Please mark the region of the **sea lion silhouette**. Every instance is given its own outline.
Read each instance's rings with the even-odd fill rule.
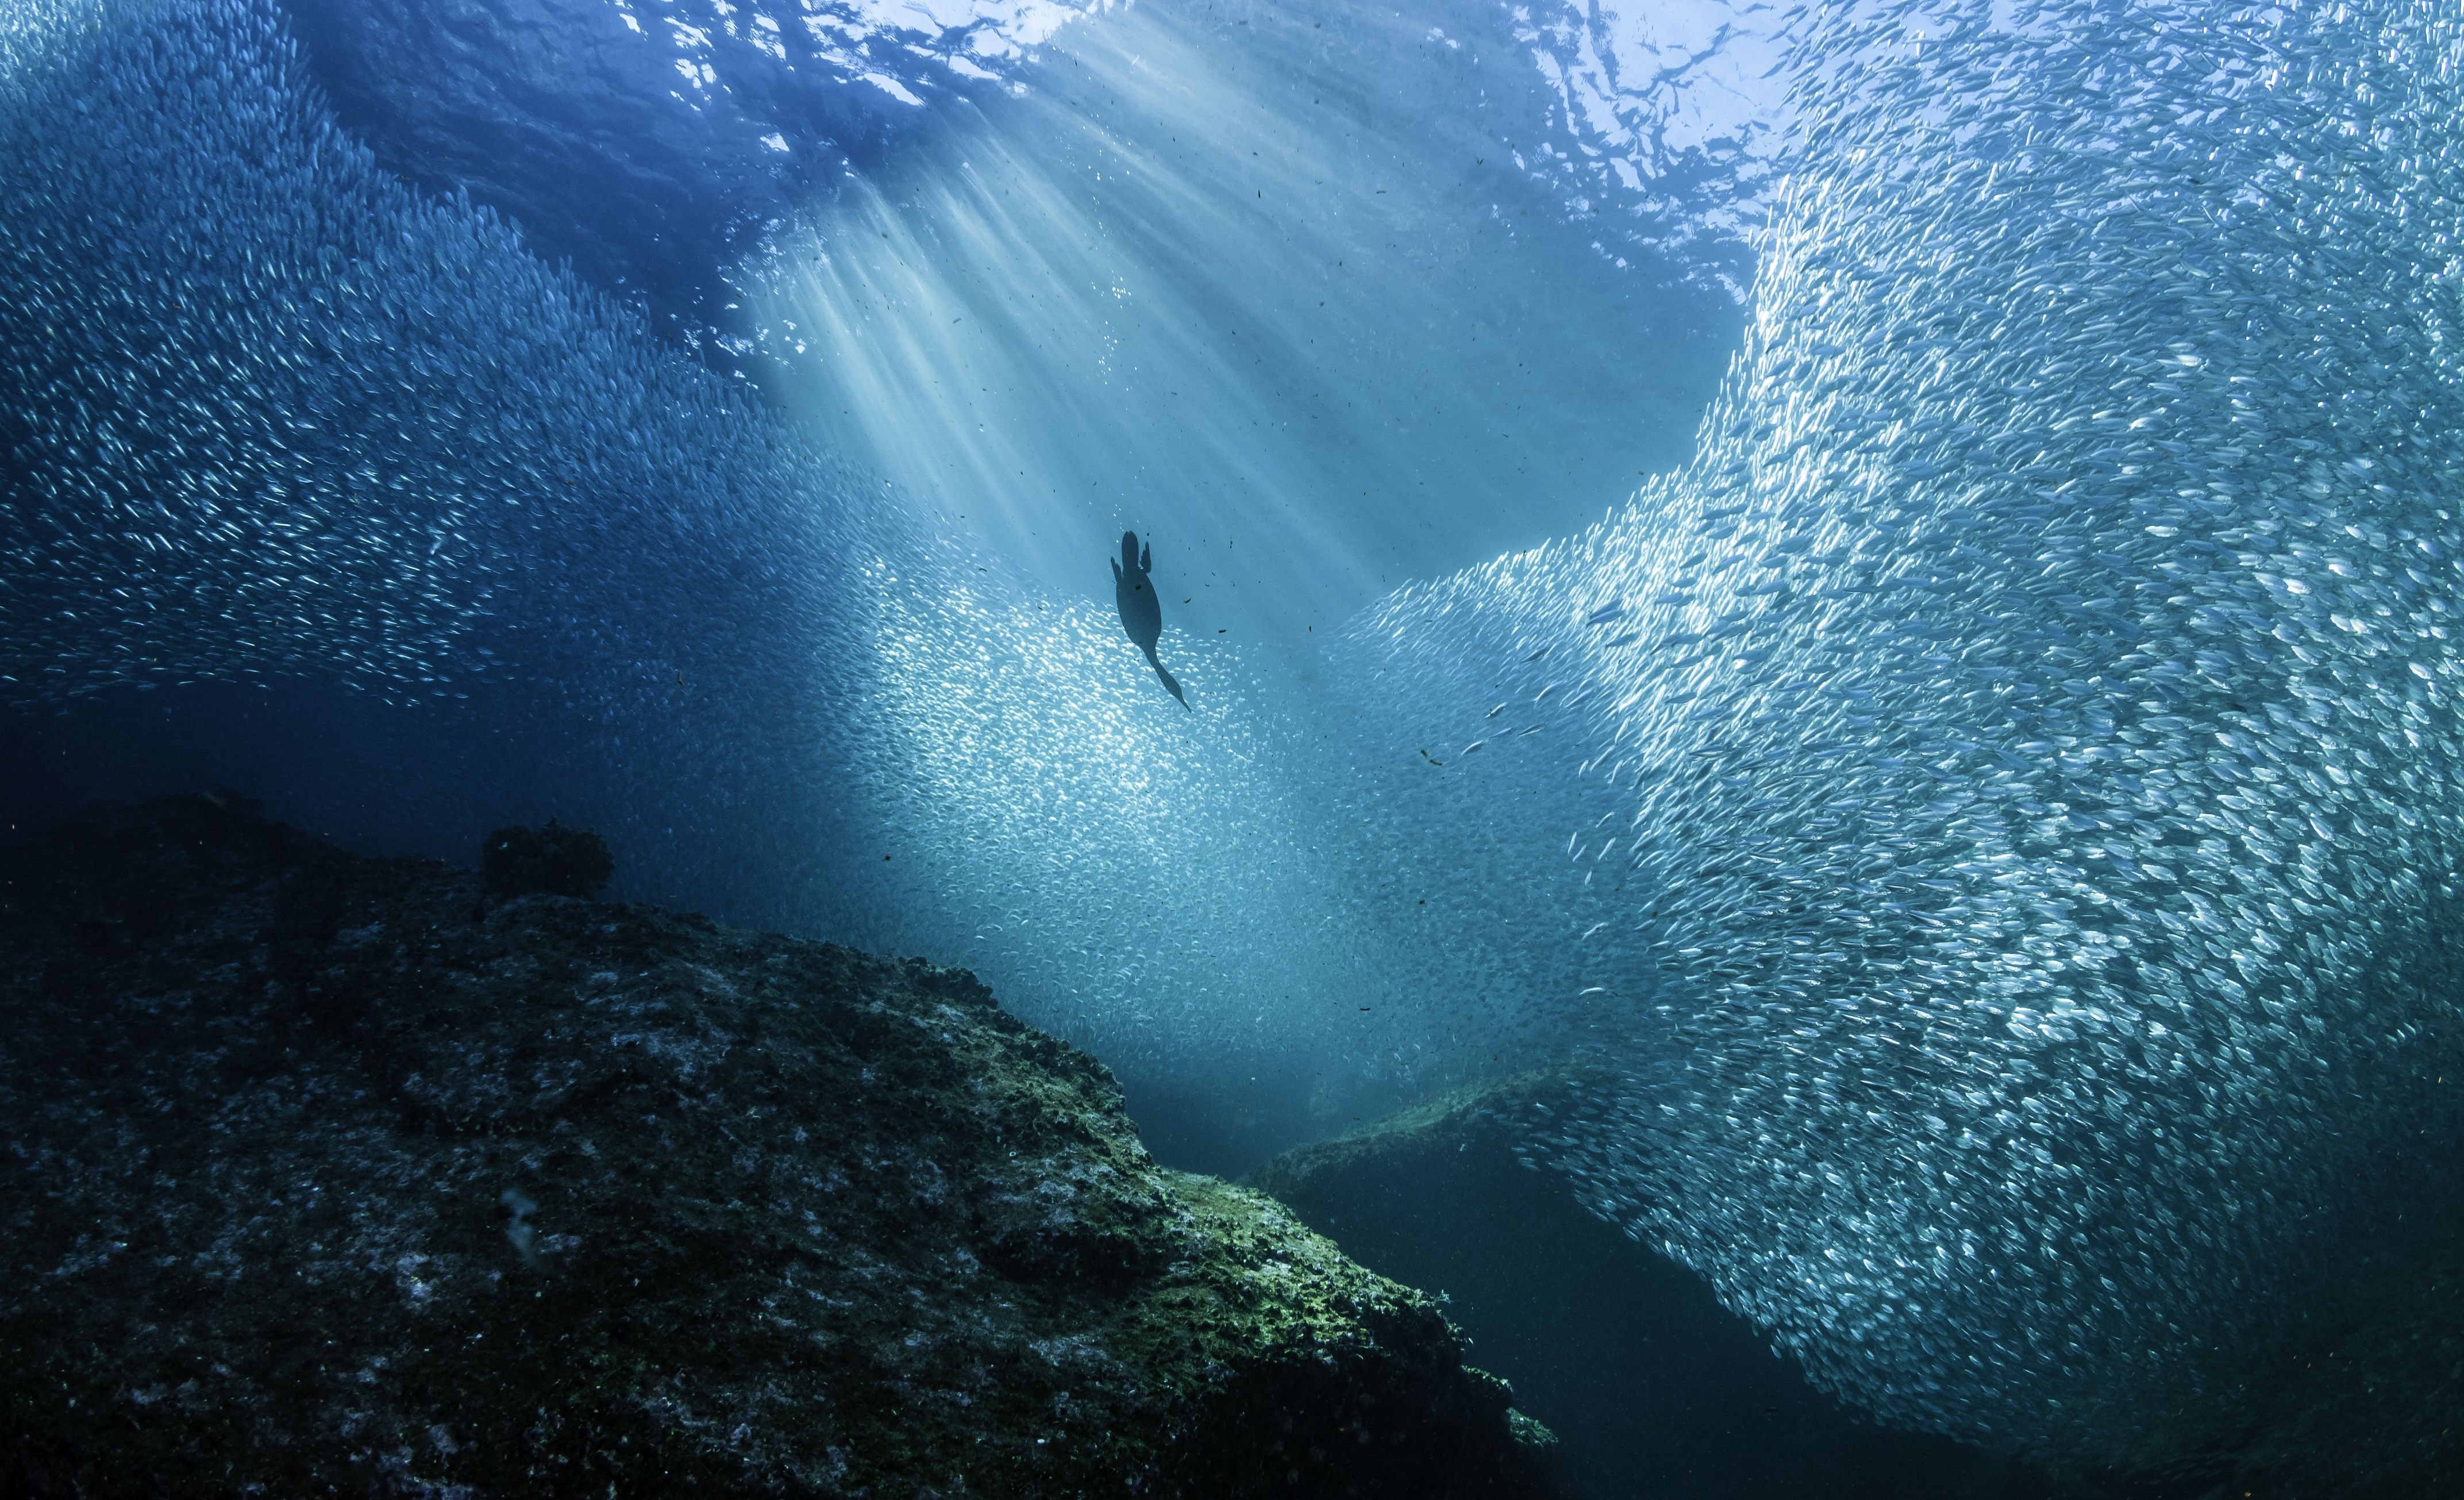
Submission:
[[[1116,606],[1128,637],[1141,650],[1163,685],[1186,710],[1189,706],[1179,684],[1156,658],[1156,648],[1162,626],[1160,603],[1151,580],[1151,547],[1142,550],[1135,532],[1124,531],[1120,558],[1112,562],[1116,587]]]

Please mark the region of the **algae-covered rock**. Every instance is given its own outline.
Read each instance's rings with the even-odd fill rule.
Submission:
[[[1098,1063],[1007,1016],[968,974],[625,906],[539,894],[480,902],[478,877],[423,861],[357,859],[217,799],[176,799],[87,819],[0,857],[0,1490],[37,1495],[777,1493],[817,1495],[1476,1495],[1541,1493],[1538,1458],[1516,1435],[1504,1384],[1463,1367],[1461,1340],[1424,1295],[1363,1270],[1261,1195],[1156,1166]]]

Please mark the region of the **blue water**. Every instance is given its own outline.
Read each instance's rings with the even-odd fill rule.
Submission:
[[[2249,1425],[2249,1370],[2293,1366],[2289,1328],[2453,1140],[2457,496],[2454,22],[2426,5],[1675,6],[1641,16],[1544,5],[738,5],[411,0],[10,0],[1,10],[0,812],[24,825],[85,799],[229,783],[349,846],[464,858],[486,827],[555,816],[608,834],[624,895],[974,967],[1011,1008],[1109,1062],[1167,1157],[1223,1172],[1444,1088],[1573,1061],[1607,1079],[1526,1145],[1556,1188],[1698,1283],[1847,1407],[1899,1426],[2075,1465],[2181,1467]],[[1151,546],[1177,702],[1122,634],[1104,563],[1128,529]]]

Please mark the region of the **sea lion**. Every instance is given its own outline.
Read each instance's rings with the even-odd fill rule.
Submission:
[[[1151,580],[1151,547],[1142,549],[1134,531],[1125,531],[1121,543],[1121,557],[1112,562],[1116,587],[1116,607],[1129,637],[1142,651],[1165,688],[1186,710],[1189,706],[1179,684],[1160,663],[1155,652],[1162,627],[1160,601]]]

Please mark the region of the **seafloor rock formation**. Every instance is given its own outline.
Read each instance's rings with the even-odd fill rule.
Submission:
[[[1683,1495],[1690,1500],[1758,1500],[1765,1495],[1822,1495],[1834,1500],[2043,1500],[2045,1478],[2020,1465],[1939,1437],[1881,1429],[1858,1420],[1817,1392],[1747,1323],[1720,1307],[1703,1280],[1586,1210],[1556,1173],[1525,1171],[1526,1141],[1548,1135],[1598,1073],[1571,1069],[1535,1070],[1498,1083],[1458,1090],[1371,1123],[1342,1137],[1294,1148],[1257,1168],[1243,1180],[1273,1195],[1364,1265],[1450,1296],[1449,1314],[1473,1336],[1480,1358],[1514,1378],[1520,1401],[1564,1439],[1559,1467],[1577,1496]]]
[[[2291,1314],[2300,1357],[2277,1369],[2246,1371],[2233,1394],[2242,1412],[2236,1442],[2188,1451],[2136,1472],[2112,1464],[2044,1470],[1936,1437],[1866,1426],[1821,1396],[1745,1321],[1720,1309],[1703,1280],[1586,1211],[1555,1173],[1523,1171],[1517,1162],[1600,1076],[1571,1068],[1455,1091],[1332,1139],[1288,1150],[1244,1177],[1378,1272],[1449,1294],[1449,1313],[1475,1340],[1482,1358],[1515,1379],[1521,1401],[1566,1438],[1560,1468],[1575,1495],[1678,1492],[1699,1500],[1745,1500],[1765,1494],[2032,1500],[2373,1500],[2380,1496],[2464,1494],[2456,1413],[2464,1410],[2464,1187],[2431,1163],[2398,1177],[2405,1207],[2378,1234],[2352,1246],[2338,1290]],[[2455,1131],[2451,1115],[2422,1117],[2424,1136]]]
[[[486,897],[476,875],[423,861],[359,859],[215,798],[180,798],[99,815],[0,853],[0,1489],[35,1495],[737,1493],[918,1495],[1523,1494],[1545,1489],[1503,1384],[1463,1367],[1460,1340],[1425,1296],[1363,1270],[1256,1194],[1158,1167],[1144,1152],[1102,1067],[1004,1014],[969,975],[632,907],[539,894]]]

